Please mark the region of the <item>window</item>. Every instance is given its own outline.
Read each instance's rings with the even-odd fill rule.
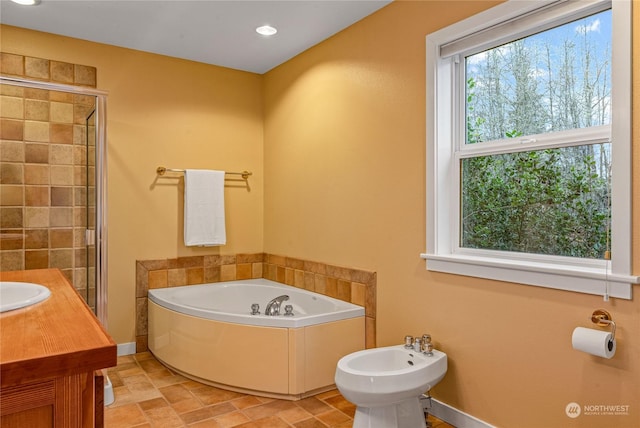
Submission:
[[[632,283],[639,283],[639,278],[631,275],[631,74],[631,14],[629,1],[560,1],[528,2],[510,1],[427,36],[427,251],[424,255],[429,270],[630,299]]]

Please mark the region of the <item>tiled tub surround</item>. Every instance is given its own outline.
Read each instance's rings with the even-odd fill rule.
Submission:
[[[149,289],[248,279],[264,278],[311,291],[365,307],[365,347],[370,348],[375,347],[376,305],[376,273],[276,255],[259,253],[253,254],[193,256],[169,259],[136,261],[136,352],[148,351],[148,303],[147,294]]]
[[[87,167],[86,118],[95,106],[95,97],[2,84],[0,90],[0,267],[2,271],[59,267],[78,290],[92,289],[93,285],[87,283],[87,249],[84,242],[84,234],[87,227],[87,173],[93,179],[93,153],[89,153],[90,163]],[[91,67],[0,52],[0,73],[4,76],[91,87],[96,87],[96,69]]]

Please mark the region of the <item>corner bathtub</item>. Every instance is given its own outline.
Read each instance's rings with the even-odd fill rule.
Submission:
[[[189,378],[234,391],[279,398],[298,399],[333,388],[336,363],[343,356],[365,348],[364,308],[319,294],[264,279],[254,279],[149,290],[148,327],[149,349],[164,364]],[[267,304],[271,299],[286,294],[291,298],[282,303],[279,316],[263,316]],[[252,303],[259,303],[261,315],[251,315]],[[293,305],[293,316],[283,316],[285,305]]]

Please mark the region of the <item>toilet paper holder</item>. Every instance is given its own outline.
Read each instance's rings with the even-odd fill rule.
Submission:
[[[597,309],[592,313],[591,321],[601,327],[611,326],[612,330],[611,331],[612,335],[611,340],[615,340],[615,335],[616,325],[611,316],[608,312],[602,309]]]

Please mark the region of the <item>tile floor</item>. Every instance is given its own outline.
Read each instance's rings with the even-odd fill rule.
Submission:
[[[336,389],[297,401],[278,400],[237,393],[202,384],[185,378],[169,370],[161,364],[148,352],[119,357],[117,367],[107,370],[114,389],[115,403],[105,408],[105,428],[162,428],[166,427],[235,428],[348,428],[352,427],[355,406],[342,397]],[[433,428],[455,428],[429,415],[428,421]]]

